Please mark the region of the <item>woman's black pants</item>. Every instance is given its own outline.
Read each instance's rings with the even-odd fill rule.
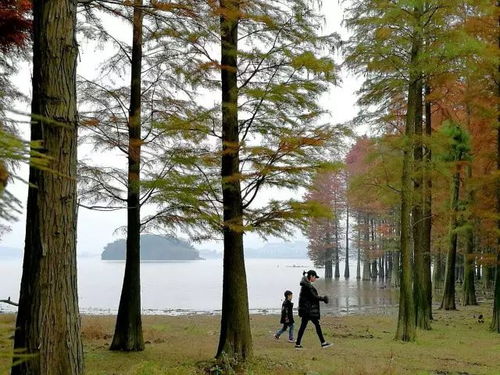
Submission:
[[[326,342],[323,336],[321,327],[319,321],[319,319],[315,318],[311,318],[307,316],[303,316],[305,317],[302,317],[301,324],[298,333],[296,344],[300,345],[305,329],[309,321],[310,321],[315,325],[316,331],[316,332],[321,343],[322,343]]]

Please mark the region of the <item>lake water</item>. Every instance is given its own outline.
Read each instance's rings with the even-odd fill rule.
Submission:
[[[199,261],[159,262],[142,262],[141,267],[143,313],[151,314],[220,313],[222,293],[222,259],[209,259]],[[250,309],[252,313],[279,313],[284,291],[288,289],[294,293],[294,302],[297,307],[300,280],[303,270],[314,268],[308,259],[246,259],[246,264]],[[373,311],[384,313],[392,313],[398,301],[396,292],[383,282],[359,281],[355,279],[355,262],[352,262],[351,278],[325,281],[323,277],[324,269],[317,270],[321,278],[315,283],[320,295],[327,294],[330,298],[330,304],[321,306],[322,314],[340,315]],[[115,314],[118,307],[125,262],[102,261],[97,258],[78,258],[79,300],[81,313],[98,314]],[[0,258],[0,300],[10,296],[14,301],[18,300],[22,266],[22,259]],[[0,303],[0,312],[14,311],[11,306]]]

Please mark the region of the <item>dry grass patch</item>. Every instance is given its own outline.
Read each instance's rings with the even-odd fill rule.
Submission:
[[[146,351],[138,353],[117,353],[108,350],[112,337],[115,321],[115,316],[82,316],[82,327],[87,375],[211,375],[234,374],[263,375],[361,375],[365,374],[380,375],[429,374],[435,375],[470,374],[500,375],[500,336],[489,331],[488,324],[491,314],[491,303],[484,303],[479,306],[461,307],[459,311],[434,311],[435,320],[431,331],[419,332],[415,343],[401,343],[393,340],[397,317],[380,315],[336,317],[328,316],[321,319],[326,338],[335,345],[331,348],[321,349],[312,324],[307,330],[303,340],[304,350],[297,352],[284,336],[278,341],[272,337],[279,325],[277,316],[252,315],[251,320],[255,357],[242,369],[230,363],[216,363],[213,359],[218,341],[220,316],[201,315],[176,317],[164,316],[143,316],[143,323]],[[9,365],[12,341],[7,338],[13,333],[14,319],[13,315],[0,315],[0,352],[5,354],[0,359],[0,368]],[[485,323],[479,323],[476,317],[480,314],[484,315]]]

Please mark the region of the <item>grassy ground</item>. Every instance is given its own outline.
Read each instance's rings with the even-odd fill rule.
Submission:
[[[278,342],[271,335],[279,326],[277,316],[251,315],[255,356],[244,369],[239,369],[236,373],[261,375],[328,374],[500,374],[500,336],[489,331],[488,325],[491,314],[491,304],[485,303],[480,306],[464,307],[455,312],[435,311],[431,332],[419,331],[416,343],[401,343],[393,340],[396,321],[395,316],[373,315],[369,316],[323,317],[322,324],[326,338],[335,346],[321,350],[312,325],[307,329],[303,340],[304,350],[298,351],[282,337]],[[114,316],[83,316],[83,331],[86,375],[97,375],[221,374],[230,372],[219,371],[224,365],[216,365],[212,359],[217,345],[219,316],[145,316],[143,321],[146,350],[140,353],[116,353],[108,350],[114,325]],[[10,353],[12,342],[8,337],[12,334],[14,319],[13,315],[0,315],[0,353]],[[0,356],[0,374],[7,373],[6,367],[10,362],[6,356]],[[485,323],[478,323],[476,316],[484,314]]]

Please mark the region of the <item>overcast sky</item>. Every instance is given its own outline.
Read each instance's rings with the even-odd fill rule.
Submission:
[[[125,211],[107,212],[98,212],[80,209],[78,216],[78,251],[80,255],[99,254],[107,243],[124,236],[123,235],[114,231],[126,223]],[[321,100],[323,106],[330,112],[332,121],[336,123],[348,121],[355,116],[357,112],[355,92],[359,86],[359,80],[345,72],[342,72],[342,86],[333,88]],[[96,62],[102,61],[105,56],[106,51],[96,50],[92,47],[81,46],[78,63],[78,74],[87,78],[96,77]],[[342,15],[342,10],[337,0],[323,0],[323,9],[326,19],[326,32],[336,31],[345,37],[346,33],[341,27]],[[24,244],[25,211],[17,221],[11,224],[12,230],[0,240],[0,246],[23,248]],[[24,66],[17,75],[15,83],[23,92],[30,93],[30,67]],[[8,188],[25,204],[27,195],[27,186],[20,182],[14,182]],[[259,247],[263,245],[263,240],[253,234],[246,234],[245,239],[245,247]],[[194,245],[199,248],[221,249],[221,245],[214,242],[208,242]],[[20,174],[27,180],[27,167],[23,167]],[[295,237],[289,240],[305,240],[298,232]],[[130,30],[124,29],[122,35],[126,36],[131,34]],[[276,242],[281,240],[270,239],[271,242]],[[123,158],[123,164],[127,159]]]

